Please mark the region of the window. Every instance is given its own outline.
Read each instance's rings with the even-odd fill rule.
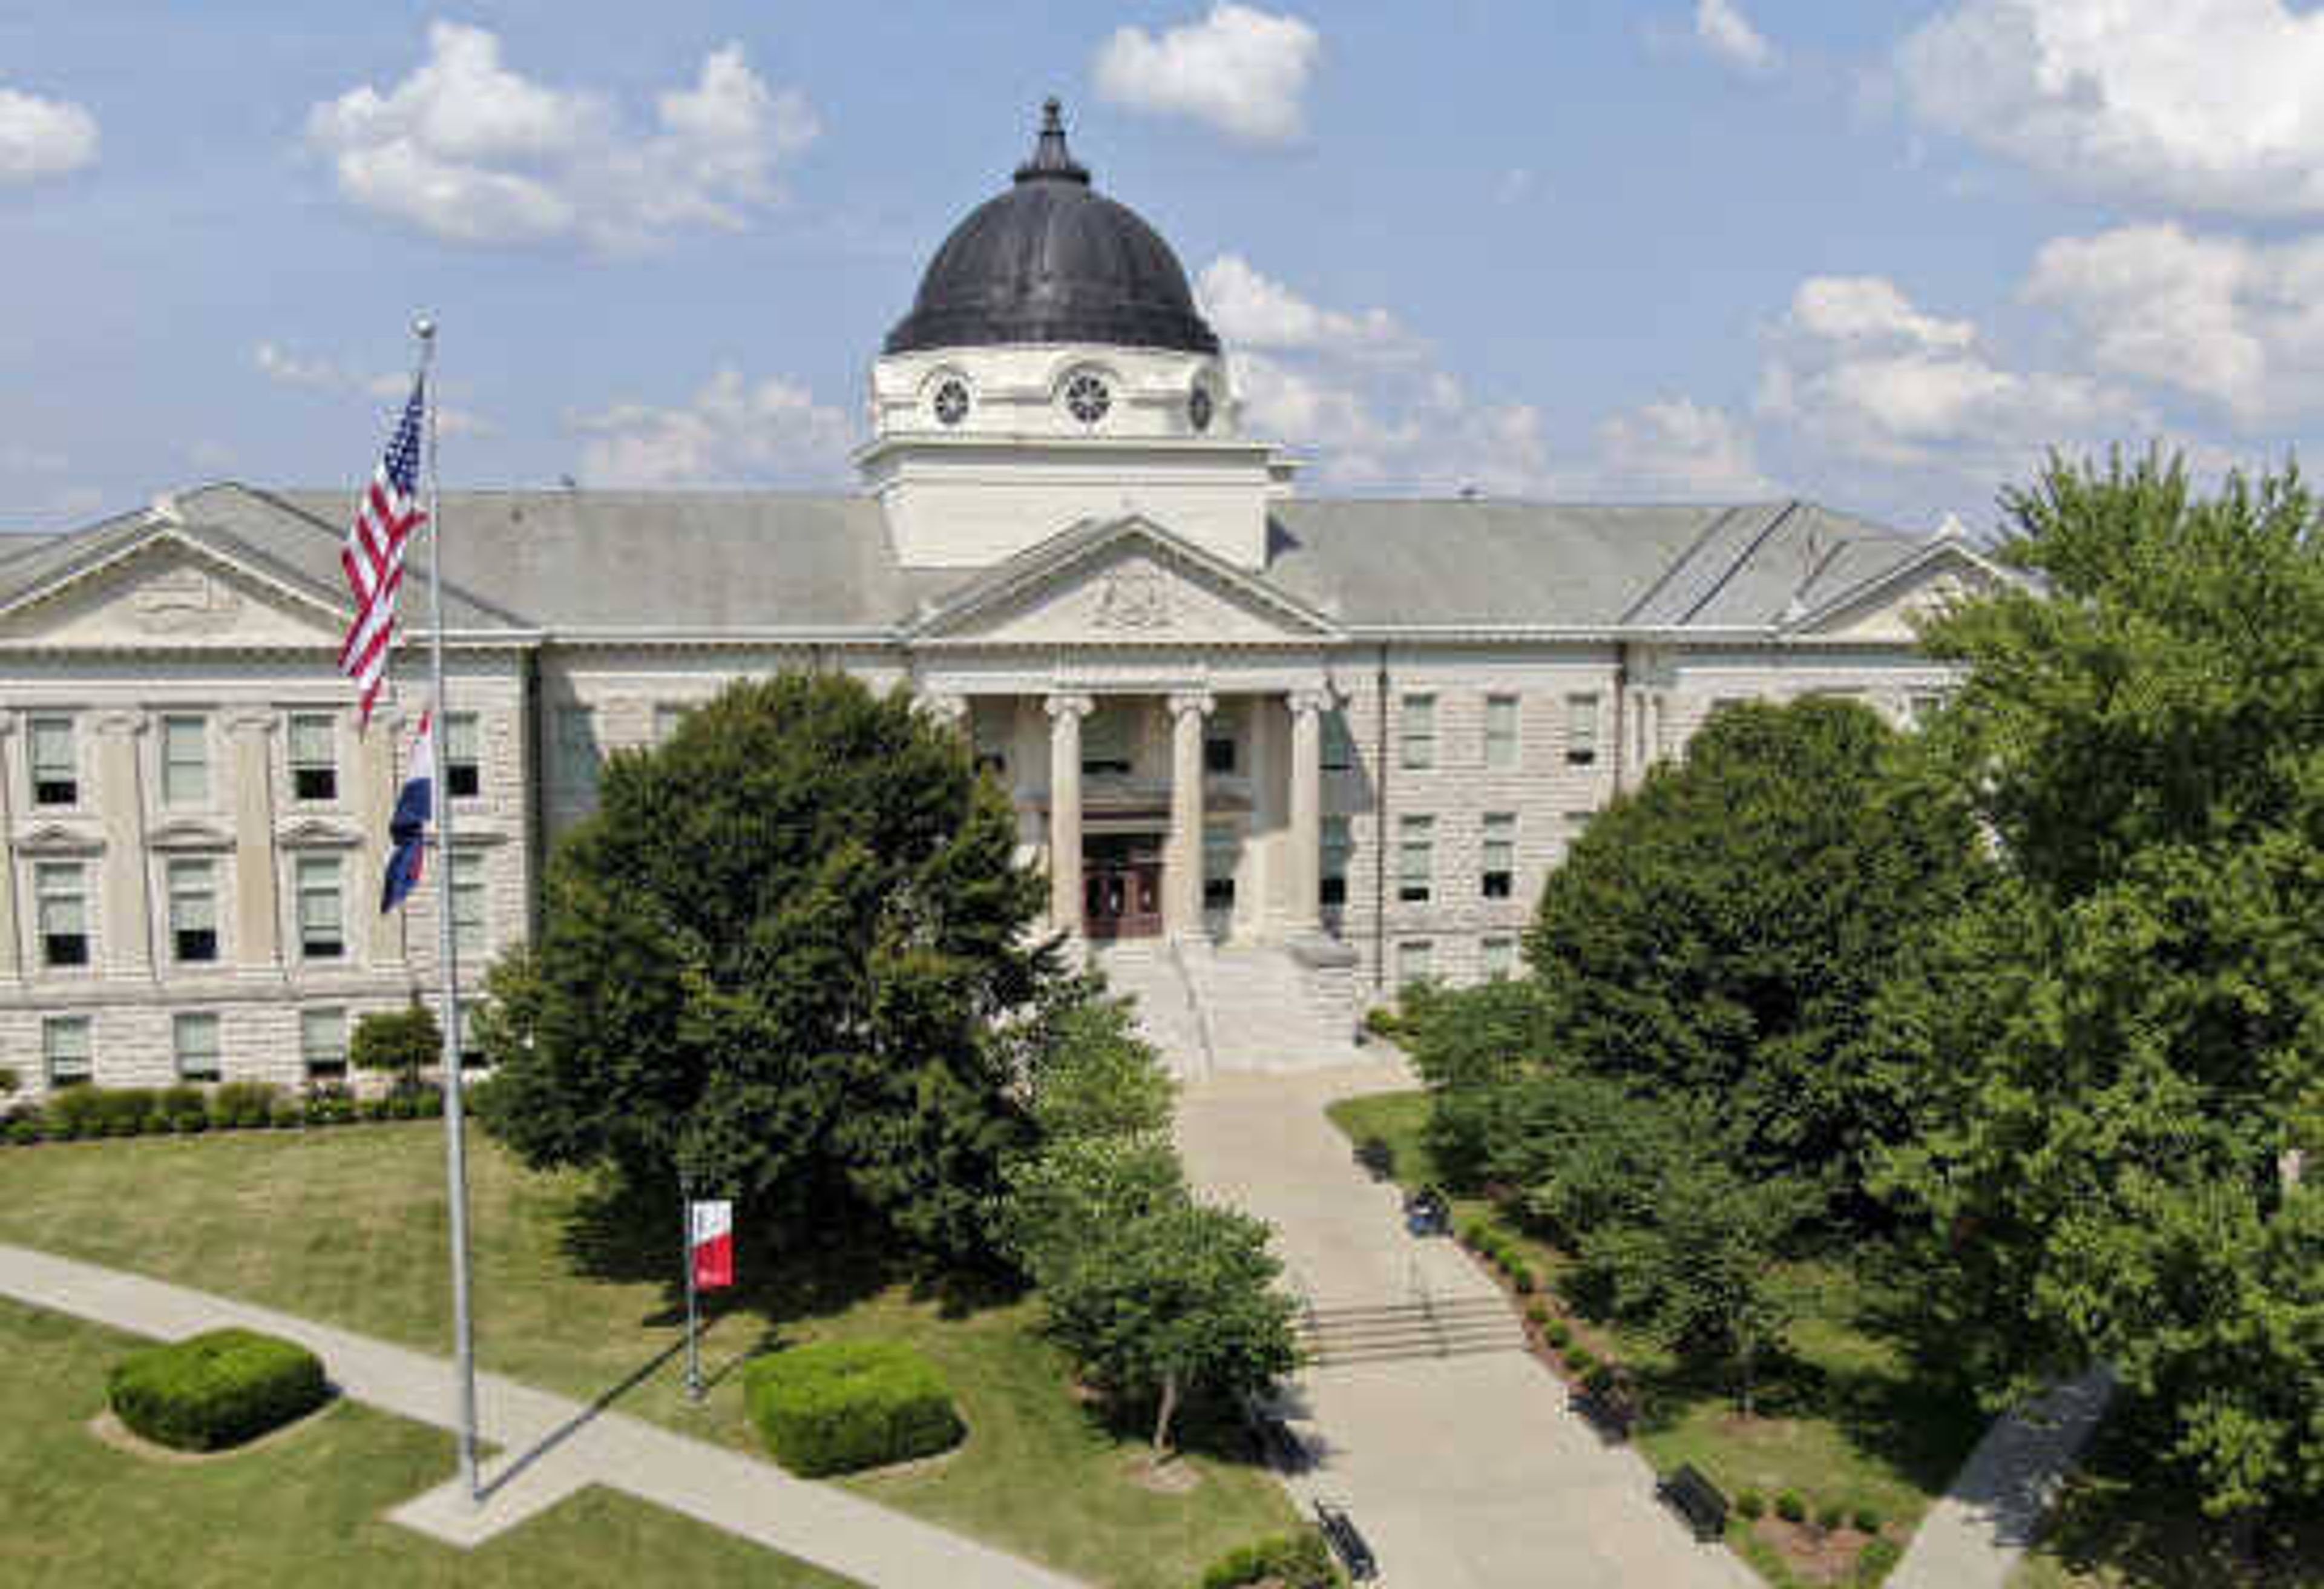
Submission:
[[[690,704],[663,703],[654,707],[653,742],[658,746],[669,744],[694,708]]]
[[[981,771],[988,771],[1005,782],[1009,774],[1009,742],[1015,726],[1012,710],[1003,702],[1000,710],[971,711],[970,725],[974,765]]]
[[[309,959],[337,959],[345,955],[344,926],[341,891],[341,863],[337,857],[300,856],[295,870],[297,910],[301,956]]]
[[[1397,898],[1404,902],[1428,902],[1433,892],[1433,850],[1434,818],[1426,816],[1408,816],[1401,818],[1400,832]]]
[[[213,1082],[220,1078],[219,1016],[215,1013],[180,1013],[173,1018],[173,1050],[178,1077],[186,1082]]]
[[[593,707],[566,705],[556,709],[556,766],[558,789],[567,796],[595,796],[601,762]]]
[[[1517,818],[1514,813],[1494,813],[1483,817],[1481,855],[1481,896],[1489,900],[1507,900],[1513,894],[1515,863]]]
[[[1208,774],[1232,775],[1237,771],[1237,744],[1233,722],[1215,713],[1204,724],[1204,770]]]
[[[1410,770],[1426,770],[1434,766],[1434,697],[1431,695],[1408,695],[1403,697],[1401,712],[1402,767]]]
[[[56,1087],[86,1083],[91,1078],[90,1021],[87,1016],[51,1017],[42,1021],[43,1057],[49,1086]]]
[[[1428,940],[1406,940],[1398,945],[1397,982],[1401,989],[1428,979],[1434,976],[1434,943]]]
[[[1110,392],[1103,378],[1094,373],[1084,371],[1072,375],[1064,392],[1065,406],[1075,420],[1086,426],[1095,426],[1104,418],[1111,406]]]
[[[78,802],[78,775],[73,721],[69,716],[34,717],[31,722],[31,756],[33,804],[41,806],[71,806]]]
[[[173,956],[180,964],[212,963],[218,958],[218,944],[215,863],[208,859],[171,859],[166,864],[166,883],[170,928]]]
[[[1322,818],[1319,865],[1319,902],[1325,907],[1341,907],[1346,904],[1352,841],[1350,819],[1343,816],[1327,816]]]
[[[1481,975],[1488,980],[1506,979],[1514,974],[1516,958],[1516,939],[1507,937],[1489,937],[1481,940],[1480,949],[1480,965]]]
[[[446,757],[446,786],[448,798],[462,799],[476,797],[481,789],[478,720],[474,713],[447,714],[443,729]]]
[[[1484,737],[1484,763],[1489,770],[1508,771],[1517,769],[1519,760],[1519,701],[1516,696],[1488,696],[1485,704]]]
[[[939,422],[947,428],[956,426],[964,420],[970,411],[970,396],[964,383],[955,377],[941,382],[936,391],[933,402],[934,412]]]
[[[1343,709],[1336,708],[1323,713],[1321,763],[1323,770],[1328,771],[1346,771],[1357,767],[1357,754],[1355,743]]]
[[[1592,693],[1567,697],[1566,760],[1572,765],[1593,764],[1597,758],[1599,725],[1599,697]]]
[[[456,1050],[463,1070],[482,1066],[485,1056],[476,1037],[475,1021],[475,1005],[472,1000],[460,1003],[457,1014],[457,1039]]]
[[[1240,847],[1237,836],[1231,825],[1208,824],[1205,829],[1204,849],[1204,901],[1205,910],[1231,910],[1235,901],[1235,876]]]
[[[1132,762],[1132,723],[1128,707],[1117,703],[1102,705],[1087,717],[1083,725],[1082,762],[1084,776],[1129,774]]]
[[[337,1008],[308,1009],[300,1011],[300,1051],[306,1075],[310,1080],[344,1078],[347,1069],[347,1031],[345,1010]]]
[[[85,868],[80,863],[36,863],[34,879],[37,920],[42,941],[43,964],[53,968],[88,965],[90,956]]]
[[[289,727],[289,757],[294,799],[302,801],[329,801],[337,799],[335,731],[334,718],[327,714],[297,714],[290,716]]]
[[[172,716],[162,718],[162,801],[168,807],[206,804],[210,795],[207,723],[202,717]]]
[[[455,953],[462,961],[475,964],[487,953],[486,878],[485,860],[482,855],[455,853],[452,857],[449,889]]]

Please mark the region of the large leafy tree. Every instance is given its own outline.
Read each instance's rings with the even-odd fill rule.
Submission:
[[[1002,1160],[1032,1133],[1014,1090],[1011,1020],[1043,1011],[1054,958],[1028,940],[1041,887],[1013,864],[1014,819],[1000,792],[976,776],[958,736],[914,712],[902,692],[881,698],[844,676],[788,674],[731,686],[654,752],[615,753],[603,772],[598,811],[563,838],[549,864],[538,947],[495,967],[478,1035],[501,1072],[488,1124],[535,1166],[611,1163],[633,1178],[667,1186],[678,1174],[736,1196],[778,1227],[869,1213],[916,1244],[956,1257],[982,1253]]]
[[[2324,550],[2314,502],[2294,476],[2230,482],[2214,499],[2196,499],[2181,466],[2149,460],[2050,470],[2035,487],[2005,499],[2014,531],[2000,552],[2039,588],[2001,590],[1958,606],[1930,631],[1932,651],[1969,666],[1967,683],[1930,738],[1932,766],[1979,815],[2002,880],[1925,938],[1880,1003],[1878,1026],[1922,1122],[1917,1139],[1889,1156],[1887,1190],[1926,1217],[1927,1318],[1997,1400],[2094,1360],[2112,1365],[2169,1432],[2161,1444],[2216,1515],[2248,1523],[2268,1509],[2324,1500],[2324,1213],[2287,1153],[2308,1141],[2324,1058]]]

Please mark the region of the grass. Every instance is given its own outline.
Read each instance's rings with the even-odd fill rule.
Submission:
[[[106,1371],[142,1340],[0,1301],[0,1378],[9,1415],[9,1438],[0,1444],[0,1580],[12,1585],[267,1589],[313,1584],[503,1589],[610,1589],[646,1581],[784,1589],[844,1589],[845,1581],[621,1494],[591,1488],[470,1553],[459,1551],[385,1521],[383,1511],[441,1482],[454,1463],[451,1436],[347,1402],[334,1407],[275,1441],[232,1457],[190,1464],[163,1464],[102,1444],[86,1426],[103,1409]]]
[[[702,1353],[710,1393],[698,1407],[684,1396],[675,1206],[629,1206],[585,1175],[532,1173],[480,1138],[469,1156],[478,1352],[483,1366],[585,1400],[617,1394],[620,1409],[697,1437],[761,1453],[742,1408],[741,1363],[753,1354],[805,1339],[883,1336],[910,1341],[936,1361],[951,1381],[970,1433],[958,1454],[918,1469],[844,1482],[868,1497],[1119,1589],[1177,1589],[1232,1547],[1296,1523],[1282,1489],[1224,1436],[1192,1440],[1185,1461],[1200,1480],[1187,1493],[1163,1493],[1139,1482],[1142,1445],[1135,1432],[1110,1429],[1073,1395],[1067,1363],[1038,1333],[1038,1304],[958,1284],[921,1284],[865,1249],[776,1255],[746,1242],[738,1260],[742,1288],[715,1299],[706,1317]],[[272,1306],[438,1353],[449,1352],[449,1283],[441,1130],[425,1125],[55,1145],[0,1152],[0,1240],[114,1265]]]
[[[1582,1322],[1577,1338],[1630,1368],[1645,1393],[1649,1414],[1637,1430],[1637,1444],[1659,1472],[1692,1463],[1730,1497],[1749,1487],[1768,1497],[1795,1488],[1814,1505],[1869,1506],[1880,1511],[1891,1537],[1906,1538],[1981,1436],[1987,1420],[1968,1400],[1928,1387],[1879,1320],[1884,1302],[1859,1276],[1835,1263],[1803,1262],[1787,1267],[1783,1275],[1800,1307],[1787,1361],[1766,1369],[1757,1389],[1755,1418],[1742,1418],[1728,1386],[1690,1378],[1661,1346],[1606,1319]],[[1353,1141],[1374,1135],[1391,1145],[1398,1180],[1412,1186],[1445,1180],[1424,1141],[1430,1102],[1424,1093],[1409,1092],[1352,1098],[1332,1105],[1329,1115]],[[1572,1265],[1569,1256],[1517,1230],[1482,1196],[1452,1196],[1456,1232],[1472,1218],[1492,1218],[1526,1250],[1528,1261],[1553,1293]],[[1788,1568],[1738,1523],[1730,1537],[1748,1560],[1779,1585],[1793,1581]]]

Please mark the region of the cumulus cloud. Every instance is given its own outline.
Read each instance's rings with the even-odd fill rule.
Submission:
[[[1220,255],[1199,274],[1195,289],[1206,318],[1225,341],[1241,347],[1258,349],[1296,349],[1363,356],[1409,357],[1420,351],[1417,343],[1387,309],[1376,308],[1349,313],[1318,307],[1282,283],[1262,274],[1237,254]]]
[[[842,476],[857,429],[844,411],[816,402],[807,389],[777,377],[752,383],[738,370],[729,366],[717,371],[686,406],[671,408],[629,402],[572,420],[572,428],[587,437],[579,468],[581,484],[595,487],[655,487],[834,481]]]
[[[410,371],[365,373],[333,360],[300,354],[272,341],[262,341],[253,349],[253,366],[277,383],[339,395],[356,395],[387,403],[399,414],[410,392],[412,378]],[[469,411],[438,402],[436,418],[438,433],[445,436],[496,434],[496,427]]]
[[[73,102],[44,98],[15,90],[0,88],[0,184],[26,182],[66,174],[96,162],[101,136],[97,120],[86,108]]]
[[[1702,45],[1715,56],[1748,72],[1765,72],[1775,65],[1775,52],[1766,39],[1754,27],[1735,0],[1698,0],[1694,21],[1695,34]]]
[[[708,54],[694,85],[659,95],[650,124],[641,125],[600,94],[540,84],[503,66],[498,37],[481,28],[438,22],[429,29],[429,59],[385,91],[365,84],[311,108],[307,142],[331,160],[338,190],[350,202],[447,241],[482,247],[578,242],[597,248],[633,247],[688,227],[738,228],[752,212],[780,202],[778,169],[817,137],[820,125],[807,99],[795,90],[772,91],[750,68],[737,44]]]
[[[1101,48],[1093,63],[1097,91],[1108,102],[1148,114],[1184,115],[1250,144],[1285,143],[1300,136],[1305,125],[1304,95],[1321,52],[1322,38],[1316,28],[1294,14],[1277,14],[1222,0],[1202,20],[1154,35],[1138,27],[1120,27]]]
[[[1728,499],[1774,495],[1777,489],[1759,467],[1754,440],[1741,423],[1725,411],[1682,398],[1645,404],[1631,411],[1609,418],[1598,428],[1598,466],[1606,485],[1623,494],[1651,493],[1685,498]]]
[[[1895,62],[1906,102],[1919,116],[2068,183],[2151,202],[2255,216],[2303,216],[2324,213],[2324,99],[2314,88],[2324,77],[2324,13],[2287,0],[2171,0],[2170,4],[2132,5],[2121,0],[1959,0],[1905,40]]]

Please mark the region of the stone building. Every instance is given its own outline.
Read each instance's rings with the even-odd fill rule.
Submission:
[[[1424,974],[1463,982],[1508,970],[1532,901],[1582,825],[1730,699],[1847,693],[1908,723],[1948,680],[1914,646],[1914,613],[1996,572],[1956,539],[1910,536],[1804,502],[1616,508],[1496,500],[1327,500],[1298,493],[1294,458],[1244,427],[1229,354],[1199,313],[1169,245],[1073,161],[1053,106],[1030,160],[945,240],[872,368],[872,425],[854,494],[461,492],[443,501],[454,855],[396,916],[376,911],[387,814],[425,691],[424,648],[411,636],[368,734],[333,663],[349,615],[337,562],[349,494],[213,485],[0,556],[0,1058],[27,1086],[337,1075],[353,1019],[437,985],[436,912],[451,901],[464,987],[530,927],[548,845],[590,806],[605,750],[652,743],[728,679],[791,668],[844,670],[950,717],[1017,802],[1023,855],[1049,876],[1051,924],[1110,956],[1180,1064],[1238,1064],[1342,1042],[1353,1006]],[[403,595],[407,625],[425,624],[429,595],[417,566]]]

